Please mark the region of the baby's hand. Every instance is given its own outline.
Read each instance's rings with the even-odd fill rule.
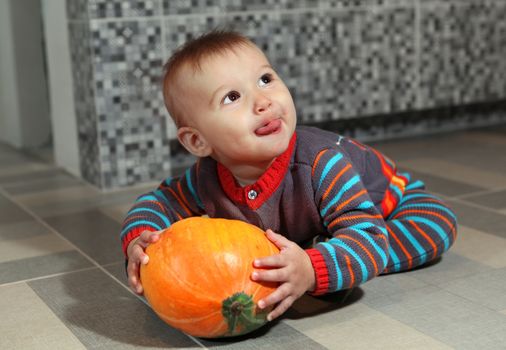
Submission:
[[[270,321],[284,313],[293,303],[307,291],[312,291],[315,287],[315,279],[314,270],[310,259],[306,252],[299,246],[295,243],[269,229],[266,232],[268,238],[281,250],[279,254],[257,259],[254,262],[254,267],[267,269],[253,271],[251,278],[255,281],[279,282],[280,286],[272,293],[265,298],[258,301],[258,306],[262,309],[274,304],[279,303],[269,314],[266,318]]]
[[[148,245],[156,242],[159,240],[161,231],[143,231],[139,237],[131,241],[127,249],[128,261],[127,270],[129,287],[137,294],[142,295],[143,293],[143,289],[140,280],[140,264],[147,264],[149,260],[149,256],[145,254],[145,250]]]

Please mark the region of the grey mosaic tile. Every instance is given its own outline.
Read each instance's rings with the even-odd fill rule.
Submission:
[[[506,95],[506,62],[504,58],[506,54],[506,4],[498,2],[476,1],[476,2],[457,5],[453,4],[440,6],[425,6],[421,8],[421,26],[420,69],[421,79],[420,94],[421,108],[500,99]]]
[[[222,25],[237,30],[250,37],[262,48],[293,94],[301,122],[312,122],[378,113],[385,113],[415,106],[416,100],[414,69],[414,9],[385,8],[379,11],[358,10],[343,12],[336,11],[316,13],[311,11],[298,13],[253,13],[237,14],[224,18],[211,16],[196,18],[169,18],[165,23],[168,34],[165,41],[166,47],[172,49],[178,46],[190,37]]]
[[[143,21],[93,21],[92,26],[96,94],[95,103],[97,107],[102,179],[104,187],[118,187],[140,182],[145,182],[156,179],[169,169],[170,151],[165,134],[166,113],[161,92],[161,82],[163,61],[161,43],[161,29],[160,20],[152,19]]]
[[[81,22],[71,22],[69,25],[69,41],[71,48],[71,57],[73,70],[74,92],[74,96],[78,133],[78,145],[79,151],[81,176],[87,181],[100,187],[102,183],[100,174],[99,143],[97,125],[98,124],[94,99],[95,95],[94,84],[95,76],[92,59],[93,55],[91,45],[91,35],[89,23]]]
[[[162,0],[163,4],[164,14],[169,15],[194,14],[200,13],[205,14],[219,14],[227,12],[265,11],[274,11],[295,9],[316,8],[323,3],[317,0],[297,0],[293,1],[287,0],[252,0],[248,1],[238,0],[224,0],[212,1],[202,0],[184,1]]]
[[[89,18],[88,11],[88,5],[90,0],[67,0],[66,3],[67,16],[69,20],[83,19],[87,19]]]
[[[116,18],[139,17],[149,17],[161,15],[162,11],[161,0],[89,0],[89,14],[91,18]]]

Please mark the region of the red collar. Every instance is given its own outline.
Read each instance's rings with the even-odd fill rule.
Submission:
[[[275,192],[281,183],[287,171],[296,141],[296,132],[291,139],[287,150],[277,157],[271,165],[261,176],[256,182],[250,185],[243,187],[239,185],[232,174],[229,169],[224,166],[219,162],[217,166],[218,176],[222,187],[228,197],[236,203],[246,205],[251,209],[256,210]]]

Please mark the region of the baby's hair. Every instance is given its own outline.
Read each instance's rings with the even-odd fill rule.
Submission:
[[[233,50],[240,46],[251,45],[255,45],[249,38],[235,31],[223,30],[216,29],[190,40],[176,50],[164,65],[163,90],[163,94],[166,107],[175,123],[178,128],[184,125],[184,117],[182,112],[177,109],[177,95],[170,90],[176,88],[172,85],[178,73],[183,67],[188,66],[195,72],[201,70],[202,61],[211,56],[224,54]]]

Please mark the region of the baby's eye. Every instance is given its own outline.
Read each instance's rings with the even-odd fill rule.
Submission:
[[[258,82],[259,87],[260,86],[264,86],[270,83],[273,79],[271,74],[265,74],[263,75],[262,75]]]
[[[236,91],[231,91],[225,96],[222,103],[226,105],[227,104],[229,104],[235,101],[240,98],[240,94]]]

